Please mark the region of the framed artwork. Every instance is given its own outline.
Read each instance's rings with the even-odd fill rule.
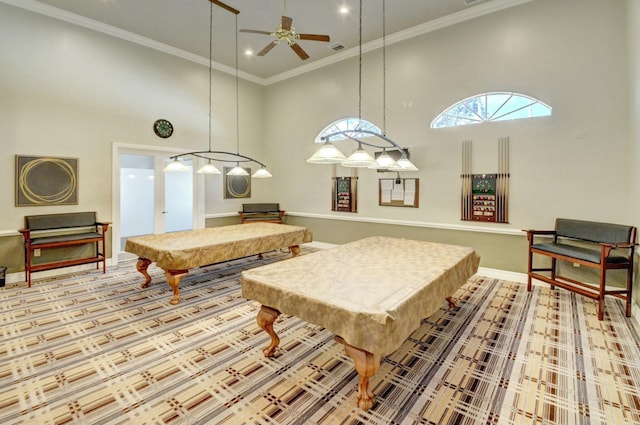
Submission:
[[[332,211],[357,212],[356,192],[357,186],[357,177],[333,177],[334,183],[333,181]]]
[[[78,205],[78,158],[43,157],[37,156],[24,156],[16,155],[15,200],[16,206]]]
[[[251,198],[251,169],[242,167],[249,174],[245,176],[228,176],[227,174],[233,167],[224,166],[223,169],[224,199],[241,198]]]

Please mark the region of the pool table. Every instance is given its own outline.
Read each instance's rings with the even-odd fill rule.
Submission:
[[[256,319],[258,324],[271,338],[271,344],[263,349],[263,354],[268,357],[274,355],[280,341],[272,326],[281,312],[321,326],[337,335],[336,340],[344,345],[346,353],[352,358],[359,376],[357,405],[365,411],[373,407],[374,397],[369,388],[369,379],[379,370],[381,358],[395,351],[421,323],[422,319],[428,317],[441,308],[446,299],[450,307],[456,306],[452,295],[477,272],[479,257],[473,248],[414,240],[375,236],[280,262],[254,268],[242,272],[242,296],[262,304]]]
[[[304,227],[271,223],[258,222],[252,223],[142,236],[128,238],[124,250],[138,256],[136,268],[146,278],[141,288],[147,288],[152,280],[147,271],[152,262],[164,270],[167,282],[173,290],[173,296],[169,302],[174,305],[180,302],[179,284],[190,269],[220,262],[263,253],[283,248],[289,248],[293,256],[298,255],[301,244],[312,241],[313,236],[310,230]]]

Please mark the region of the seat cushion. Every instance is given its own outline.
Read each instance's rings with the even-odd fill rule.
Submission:
[[[72,241],[79,240],[94,238],[102,238],[101,234],[97,232],[90,232],[86,233],[81,233],[62,235],[58,235],[42,237],[39,237],[31,239],[31,246],[34,246],[51,243]]]
[[[600,264],[600,250],[592,249],[573,245],[557,243],[540,243],[538,244],[533,244],[530,248],[555,254],[562,255],[590,262],[596,264]],[[628,262],[626,258],[622,256],[611,256],[607,258],[607,263],[623,263]]]

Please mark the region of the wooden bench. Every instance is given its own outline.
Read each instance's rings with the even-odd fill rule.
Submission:
[[[631,317],[633,263],[637,229],[633,226],[557,218],[554,230],[526,230],[528,241],[528,282],[527,289],[531,292],[533,278],[549,283],[552,290],[556,286],[566,289],[598,301],[598,320],[604,319],[604,299],[607,294],[626,301],[626,316]],[[557,268],[557,259],[598,270],[599,284],[587,283],[559,274]],[[606,287],[607,271],[616,269],[626,271],[626,288]],[[542,268],[533,266],[534,254],[551,258],[551,266]],[[552,239],[545,242],[535,243],[534,238],[542,236]],[[545,271],[547,275],[539,274]]]
[[[23,235],[24,241],[26,280],[31,287],[31,276],[33,272],[91,263],[96,263],[96,268],[99,268],[99,262],[103,263],[103,273],[106,273],[106,260],[105,255],[106,251],[105,236],[110,223],[97,221],[95,212],[79,212],[75,213],[50,214],[25,216],[25,227],[18,231]],[[49,249],[82,245],[85,244],[95,244],[95,249],[90,257],[65,259],[37,264],[33,264],[33,258],[36,250]]]
[[[278,203],[245,203],[247,204],[242,204],[243,210],[238,212],[241,218],[241,223],[256,222],[269,222],[282,224],[285,211],[280,210]]]

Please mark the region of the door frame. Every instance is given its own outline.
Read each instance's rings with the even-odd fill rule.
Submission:
[[[182,150],[174,148],[146,145],[130,144],[114,142],[112,146],[112,218],[111,233],[112,241],[111,245],[112,249],[112,264],[117,264],[119,260],[120,247],[120,153],[148,155],[153,155],[164,154],[168,157],[174,155],[189,152],[188,150]],[[200,229],[205,227],[204,204],[204,176],[194,172],[193,188],[194,192],[193,201],[193,229]]]

